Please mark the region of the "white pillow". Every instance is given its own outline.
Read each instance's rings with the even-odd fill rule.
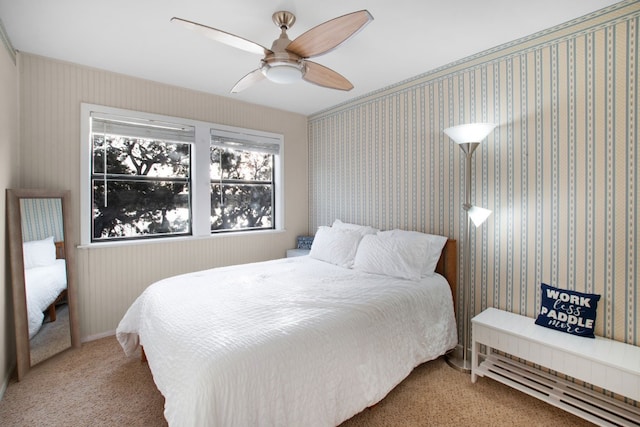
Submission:
[[[56,259],[56,252],[53,235],[52,236],[42,240],[23,242],[23,250],[24,268],[28,269],[36,267],[40,267],[54,264]]]
[[[361,237],[359,232],[352,230],[333,229],[332,227],[320,226],[314,238],[309,255],[313,258],[347,268],[352,266]]]
[[[350,223],[345,223],[338,219],[333,222],[332,228],[336,229],[356,231],[360,233],[362,237],[363,236],[369,234],[376,234],[379,230],[373,227],[356,224]]]
[[[422,269],[427,252],[427,245],[424,240],[416,239],[405,239],[379,233],[375,235],[367,235],[362,238],[356,254],[353,268],[370,273],[379,274],[417,281],[422,277]]]
[[[415,231],[409,231],[397,229],[379,232],[378,235],[391,236],[405,240],[410,240],[417,239],[423,244],[427,244],[427,251],[422,266],[422,276],[426,276],[433,275],[442,251],[447,241],[447,237],[443,236],[423,233]]]

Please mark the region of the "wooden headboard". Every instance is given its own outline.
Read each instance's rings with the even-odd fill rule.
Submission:
[[[435,271],[446,278],[450,285],[453,298],[454,310],[456,308],[457,292],[457,281],[458,277],[457,270],[457,241],[453,239],[448,239],[442,251],[441,256],[436,267]]]
[[[55,246],[56,254],[56,259],[63,259],[65,258],[65,254],[64,241],[56,241],[58,242],[54,242]]]

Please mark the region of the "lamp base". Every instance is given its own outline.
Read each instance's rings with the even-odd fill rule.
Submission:
[[[461,372],[466,373],[471,373],[471,353],[470,349],[467,349],[467,357],[465,361],[463,354],[463,349],[461,345],[457,345],[453,350],[445,355],[445,360],[449,366]]]

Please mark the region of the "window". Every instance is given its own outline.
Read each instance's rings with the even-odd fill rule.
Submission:
[[[234,230],[267,229],[274,228],[274,161],[279,152],[279,144],[251,141],[225,136],[226,132],[214,131],[212,135],[210,153],[211,166],[210,170],[211,184],[211,232]]]
[[[186,236],[204,236],[218,233],[282,228],[282,173],[281,136],[273,134],[197,121],[83,104],[82,109],[83,135],[88,135],[88,140],[83,138],[82,231],[82,244]]]
[[[195,135],[193,127],[148,120],[136,120],[127,117],[99,114],[91,114],[92,163],[91,167],[92,211],[92,241],[99,241],[148,237],[160,235],[181,235],[190,234],[191,147]]]

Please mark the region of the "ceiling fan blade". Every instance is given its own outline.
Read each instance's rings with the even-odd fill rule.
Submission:
[[[357,33],[367,24],[374,19],[367,10],[360,10],[325,22],[311,29],[299,36],[286,47],[286,50],[295,54],[303,58],[308,58],[321,55],[339,46]]]
[[[230,93],[237,93],[242,91],[264,79],[265,77],[259,68],[246,75],[238,81],[232,89]]]
[[[305,61],[306,71],[303,77],[303,79],[309,82],[321,86],[346,91],[353,89],[353,85],[344,77],[338,73],[326,67],[311,61]]]
[[[264,55],[272,51],[256,43],[238,36],[210,27],[190,21],[175,17],[174,17],[169,21],[180,24],[187,28],[214,40],[239,49],[252,53]]]

